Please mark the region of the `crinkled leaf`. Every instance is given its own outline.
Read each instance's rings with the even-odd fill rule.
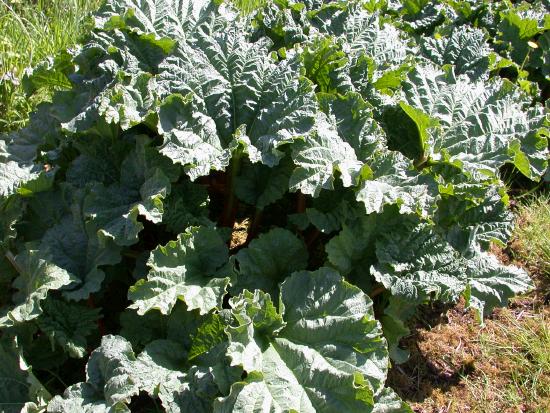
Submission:
[[[123,129],[127,129],[142,122],[152,109],[155,99],[154,92],[157,88],[153,76],[148,73],[141,73],[137,75],[118,72],[111,86],[97,95],[94,100],[72,119],[62,125],[65,130],[72,132],[81,132],[93,128],[100,118],[108,124],[118,124]]]
[[[343,225],[342,230],[326,244],[325,249],[329,263],[343,275],[352,280],[353,284],[363,285],[357,280],[364,277],[364,269],[369,267],[375,262],[375,258],[373,245],[377,231],[377,221],[379,218],[374,214],[366,216],[363,216],[354,221],[350,221],[349,225]]]
[[[425,38],[421,45],[422,54],[440,67],[448,64],[453,65],[456,75],[466,74],[470,79],[475,80],[485,77],[489,66],[489,58],[490,50],[485,38],[487,36],[479,29],[463,26],[454,28],[449,35],[442,35],[438,38]]]
[[[185,98],[179,95],[169,95],[160,106],[158,111],[159,121],[158,128],[160,132],[164,134],[164,142],[160,149],[161,153],[169,158],[174,162],[184,165],[189,176],[193,180],[200,176],[208,175],[211,170],[223,170],[228,166],[230,155],[228,151],[224,149],[218,136],[215,122],[211,118],[199,112],[193,101],[193,97],[190,93]]]
[[[159,390],[159,397],[165,410],[170,412],[177,413],[195,412],[200,413],[208,413],[212,412],[212,402],[219,393],[219,389],[215,382],[211,371],[203,368],[193,367],[183,376],[171,377],[169,381],[162,383]]]
[[[129,342],[119,336],[107,335],[102,338],[101,346],[92,353],[86,367],[86,382],[75,384],[67,389],[63,397],[59,396],[54,397],[48,405],[48,411],[62,412],[77,408],[81,411],[92,412],[101,411],[130,411],[126,405],[132,397],[138,395],[141,390],[155,397],[158,387],[172,377],[180,375],[177,370],[183,366],[183,360],[180,355],[180,348],[178,344],[173,342],[160,340],[150,343],[142,353],[136,357]]]
[[[413,411],[396,393],[395,391],[390,388],[385,388],[375,399],[375,407],[372,413],[412,413]]]
[[[185,40],[192,36],[198,25],[210,16],[217,8],[210,2],[206,1],[142,0],[108,0],[95,16],[95,27],[111,30],[117,28],[131,31],[142,34],[151,33],[164,40],[172,39]]]
[[[304,242],[289,231],[281,228],[275,228],[253,240],[248,246],[237,253],[235,259],[238,265],[238,272],[235,290],[239,291],[245,288],[250,290],[259,289],[273,294],[277,294],[278,283],[282,281],[293,272],[305,269],[308,261],[308,253]],[[273,251],[278,251],[278,254],[273,254]]]
[[[431,118],[436,119],[440,126],[432,135],[430,145],[436,159],[445,159],[460,166],[471,173],[494,173],[505,162],[515,161],[510,147],[517,141],[521,141],[524,137],[535,132],[540,128],[544,113],[543,108],[539,106],[525,112],[523,99],[507,84],[494,79],[488,83],[483,81],[473,82],[464,77],[455,77],[429,66],[417,68],[409,74],[409,79],[404,85],[404,90],[408,104]],[[547,154],[547,149],[541,145],[538,150],[526,150],[521,160],[529,162],[529,157],[539,158],[539,152]],[[530,168],[520,167],[524,170]]]
[[[93,331],[97,329],[97,320],[101,317],[99,309],[89,308],[81,304],[69,303],[63,301],[59,299],[47,299],[43,305],[43,314],[36,320],[39,327],[49,338],[52,344],[56,343],[69,353],[70,357],[80,358],[84,357],[86,353],[87,343],[87,338]]]
[[[376,242],[376,255],[379,261],[371,269],[376,280],[384,285],[394,295],[418,303],[422,303],[430,298],[434,298],[446,302],[452,302],[456,301],[466,286],[467,271],[464,262],[459,255],[445,240],[441,238],[427,225],[422,224],[415,227],[399,228],[393,231],[380,234]]]
[[[75,68],[73,64],[73,51],[63,51],[54,57],[48,57],[33,68],[26,69],[22,80],[23,88],[28,97],[43,88],[49,88],[55,90],[64,89],[68,89],[72,86],[67,76],[74,72]]]
[[[246,292],[231,300],[235,322],[227,331],[231,341],[228,352],[233,364],[241,364],[248,373],[246,380],[233,384],[230,395],[215,404],[215,412],[242,411],[253,406],[253,412],[294,410],[304,412],[343,410],[350,411],[370,411],[373,406],[373,394],[380,390],[387,371],[387,354],[379,326],[372,315],[372,301],[357,288],[347,283],[333,270],[323,268],[315,272],[297,272],[282,284],[279,313],[274,307],[269,296],[259,291],[254,293]]]
[[[42,313],[40,302],[47,298],[49,290],[57,290],[73,282],[78,282],[78,280],[68,272],[52,263],[37,250],[27,250],[16,257],[16,264],[20,275],[13,281],[13,287],[18,290],[13,297],[15,307],[8,312],[6,319],[1,321],[5,324],[18,323],[36,318]]]
[[[332,93],[342,87],[345,87],[345,83],[349,83],[345,76],[345,69],[348,63],[347,55],[341,49],[341,47],[330,38],[315,38],[304,50],[301,55],[306,73],[306,77],[312,81],[317,87],[317,92],[328,92]]]
[[[3,413],[12,413],[21,412],[26,403],[31,402],[35,402],[39,404],[46,398],[51,397],[47,391],[39,382],[33,374],[31,368],[25,361],[15,343],[11,343],[4,339],[0,344],[0,407]]]
[[[463,254],[467,255],[480,248],[487,250],[491,242],[495,242],[504,247],[513,230],[513,214],[508,210],[506,201],[507,197],[495,188],[476,185],[468,185],[460,186],[456,185],[452,194],[443,196],[439,203],[436,218],[439,225],[447,231],[447,239],[452,246]]]
[[[140,315],[157,308],[162,314],[169,314],[179,298],[183,299],[189,310],[198,309],[202,315],[216,307],[221,307],[221,299],[229,282],[227,264],[228,260],[228,250],[223,240],[214,228],[204,227],[191,227],[184,233],[180,234],[177,240],[171,241],[164,246],[157,247],[152,253],[147,264],[150,270],[146,280],[141,280],[129,289],[128,298],[135,303],[129,307],[136,309]]]
[[[202,105],[195,116],[207,116],[215,122],[219,138],[224,148],[228,147],[234,134],[238,132],[246,137],[241,139],[250,142],[249,156],[253,162],[261,161],[270,166],[276,165],[283,154],[276,148],[308,133],[313,125],[316,106],[311,83],[300,77],[298,58],[287,59],[277,63],[268,55],[266,41],[251,43],[246,39],[244,30],[238,24],[222,33],[201,36],[196,45],[199,50],[181,45],[174,54],[163,63],[159,82],[163,90],[186,95],[190,92],[197,96],[197,103]]]
[[[87,228],[81,217],[75,214],[75,216],[67,216],[58,224],[47,231],[41,240],[40,249],[47,254],[50,262],[70,273],[76,281],[65,288],[63,293],[66,298],[73,300],[79,300],[86,299],[92,293],[99,291],[105,275],[99,266],[117,264],[120,260],[120,248],[108,241],[101,245],[92,227]]]
[[[482,322],[484,317],[490,314],[495,307],[503,307],[507,305],[509,298],[532,289],[534,285],[532,281],[524,270],[514,266],[505,266],[499,263],[496,257],[487,253],[480,253],[468,262],[468,285],[464,294],[467,306],[471,307],[476,310],[477,314]]]
[[[363,203],[368,214],[375,212],[381,213],[386,205],[397,205],[402,214],[415,213],[422,216],[428,215],[433,209],[435,201],[436,191],[435,181],[428,175],[413,170],[409,161],[397,152],[388,152],[371,161],[372,176],[363,180],[356,193],[356,200]]]
[[[87,383],[78,383],[66,389],[62,396],[56,395],[48,404],[47,411],[54,413],[62,413],[70,411],[75,411],[86,413],[130,413],[129,408],[122,402],[112,404],[106,402],[93,386]]]
[[[26,184],[34,180],[38,180],[43,172],[42,166],[34,163],[39,145],[44,137],[42,127],[38,126],[39,122],[33,123],[32,123],[25,129],[16,133],[12,136],[0,136],[0,197],[7,197],[22,189]]]
[[[289,185],[291,191],[300,191],[305,194],[317,197],[322,189],[333,189],[336,171],[340,174],[344,186],[348,187],[354,184],[361,173],[362,163],[358,160],[354,150],[348,143],[341,139],[335,129],[324,116],[320,116],[317,121],[316,130],[308,139],[296,142],[293,146],[292,158],[297,167],[291,176]]]
[[[162,156],[153,148],[147,146],[148,140],[137,137],[138,142],[135,149],[122,162],[119,181],[107,186],[103,184],[95,184],[84,199],[83,212],[86,217],[91,219],[95,227],[99,228],[99,234],[101,238],[113,240],[117,245],[126,246],[131,245],[137,242],[139,233],[143,228],[143,224],[137,220],[140,215],[154,223],[161,223],[164,210],[163,201],[170,192],[172,182],[178,179],[179,172],[175,166],[171,164],[168,158]]]
[[[358,160],[365,162],[377,152],[385,149],[385,138],[384,133],[373,118],[371,109],[358,93],[353,92],[349,92],[345,95],[323,94],[318,94],[321,109],[329,116],[331,123],[335,126],[339,136],[355,150]]]

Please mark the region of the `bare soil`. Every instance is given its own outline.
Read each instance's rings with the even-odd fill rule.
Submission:
[[[520,321],[530,319],[550,320],[550,309],[547,298],[548,291],[547,278],[533,274],[537,286],[536,290],[525,296],[513,299],[507,309],[496,309],[481,327],[470,310],[465,309],[463,300],[454,308],[435,307],[423,307],[411,328],[411,335],[402,341],[402,345],[410,351],[411,357],[406,363],[393,366],[390,371],[388,383],[418,413],[464,413],[476,412],[491,413],[486,406],[493,406],[498,412],[515,413],[550,412],[550,400],[537,401],[537,405],[522,402],[511,405],[502,396],[502,392],[512,384],[512,373],[515,366],[505,358],[488,358],[483,356],[480,341],[480,334],[498,337],[507,326],[516,320]],[[503,263],[511,264],[509,256],[504,250],[494,247],[492,251]],[[471,385],[471,383],[484,383],[482,390]],[[517,265],[522,263],[512,262]]]

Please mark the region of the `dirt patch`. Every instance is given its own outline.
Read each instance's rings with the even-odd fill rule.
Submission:
[[[533,389],[538,383],[518,385],[518,375],[529,376],[531,372],[522,370],[517,359],[510,357],[515,351],[529,353],[529,349],[522,348],[512,336],[519,326],[526,325],[537,328],[550,320],[550,309],[547,305],[547,278],[534,275],[537,289],[528,295],[513,299],[508,308],[495,310],[482,327],[475,319],[472,311],[465,309],[463,300],[454,308],[443,308],[435,306],[425,306],[419,312],[411,328],[411,335],[401,342],[410,352],[410,358],[405,364],[392,366],[387,382],[418,413],[463,413],[470,412],[541,413],[550,411],[550,393],[538,394]],[[521,263],[511,261],[507,253],[494,247],[492,251],[504,263],[517,265]],[[550,370],[541,372],[541,378],[550,384]],[[529,335],[530,327],[526,327],[524,333]],[[499,354],[498,347],[507,350]],[[531,356],[526,353],[526,361]]]
[[[392,366],[389,376],[389,385],[395,389],[402,398],[408,401],[415,412],[422,413],[444,413],[485,412],[494,411],[515,413],[539,412],[550,411],[550,401],[539,400],[539,403],[548,403],[546,407],[527,402],[510,405],[510,401],[502,396],[502,392],[513,384],[512,375],[517,366],[506,358],[486,357],[480,337],[498,342],[503,345],[514,345],[507,342],[503,332],[514,327],[514,320],[521,322],[528,319],[545,322],[550,319],[550,309],[534,307],[532,299],[527,297],[515,300],[508,309],[497,309],[483,327],[475,320],[471,311],[465,309],[463,302],[441,315],[441,322],[432,328],[417,324],[410,336],[403,343],[411,353],[409,361],[401,365]],[[487,406],[493,406],[488,411]]]
[[[464,387],[461,383],[461,377],[466,374],[470,374],[481,366],[475,365],[480,355],[480,351],[476,344],[477,327],[470,312],[464,310],[464,304],[460,303],[457,307],[450,309],[436,319],[421,320],[413,327],[412,334],[402,343],[411,353],[409,361],[401,365],[397,365],[392,368],[389,375],[389,385],[395,389],[404,399],[409,401],[415,412],[445,412],[450,411],[452,402],[450,394],[463,399],[461,395],[464,391]],[[426,323],[437,325],[431,329]]]

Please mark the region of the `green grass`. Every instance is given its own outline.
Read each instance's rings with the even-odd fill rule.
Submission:
[[[495,321],[488,330],[480,336],[481,357],[488,363],[496,368],[498,372],[490,372],[475,379],[465,378],[465,384],[469,392],[476,395],[477,405],[473,411],[508,411],[521,412],[525,411],[541,413],[550,411],[550,333],[550,321],[548,313],[531,314],[518,321],[512,312],[505,311],[499,321]]]
[[[46,99],[51,91],[47,91],[31,98],[26,97],[20,84],[25,69],[75,44],[82,35],[90,30],[89,13],[98,8],[102,0],[0,0],[0,132],[21,128],[27,121],[29,112],[33,110],[36,104]]]
[[[531,272],[546,278],[550,282],[550,195],[539,195],[520,204],[517,214],[518,218],[511,249],[514,258],[524,263]]]

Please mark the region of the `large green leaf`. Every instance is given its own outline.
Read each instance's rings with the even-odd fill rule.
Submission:
[[[0,140],[0,196],[5,197],[13,194],[23,185],[27,182],[37,178],[41,171],[40,166],[37,166],[32,163],[32,159],[29,161],[23,161],[16,157],[10,153],[10,147],[5,144],[5,141]]]
[[[40,304],[47,296],[50,290],[57,290],[78,280],[67,271],[55,265],[49,261],[47,256],[43,256],[40,251],[34,250],[26,250],[16,257],[16,264],[19,275],[13,282],[13,287],[18,290],[13,297],[15,307],[10,310],[5,317],[0,319],[0,324],[7,325],[27,321],[37,317],[43,312]]]
[[[266,233],[262,234],[251,242],[248,247],[239,251],[235,257],[238,268],[235,290],[239,291],[246,288],[250,290],[261,289],[276,296],[278,289],[278,283],[282,281],[292,273],[307,268],[308,254],[305,244],[290,231],[280,228],[276,228]],[[271,253],[278,250],[278,254]]]
[[[92,186],[83,203],[83,212],[85,217],[90,219],[99,232],[100,238],[113,241],[118,245],[125,246],[135,244],[138,240],[138,234],[143,228],[143,224],[137,220],[140,215],[152,223],[160,223],[164,212],[163,201],[171,191],[171,182],[176,181],[179,175],[179,169],[171,163],[169,159],[161,155],[153,148],[149,147],[149,139],[143,136],[136,136],[136,148],[130,152],[121,163],[119,180],[110,185],[96,184]]]
[[[380,234],[376,242],[376,255],[379,262],[370,269],[376,279],[395,296],[401,297],[412,302],[421,303],[431,298],[447,302],[455,302],[466,287],[467,272],[464,261],[456,251],[430,227],[424,224],[418,226],[402,227]]]
[[[166,411],[176,413],[184,413],[188,412],[207,413],[212,412],[212,404],[215,397],[219,395],[219,389],[215,382],[211,371],[204,368],[192,367],[186,374],[178,377],[174,376],[168,381],[161,384],[159,391],[159,397]]]
[[[446,35],[441,35],[437,38],[424,38],[421,47],[423,55],[439,66],[448,65],[453,65],[455,73],[458,75],[464,74],[474,80],[486,77],[488,73],[490,49],[486,41],[484,32],[478,29],[463,26],[454,28],[450,34]]]
[[[163,63],[159,81],[164,96],[178,92],[182,95],[193,94],[198,108],[194,112],[195,120],[182,119],[181,146],[191,145],[197,132],[190,133],[197,121],[208,123],[206,116],[215,121],[219,138],[214,138],[208,129],[209,142],[220,141],[224,149],[229,147],[234,135],[238,133],[240,142],[248,142],[247,152],[251,160],[274,167],[282,156],[278,146],[308,134],[313,125],[316,105],[310,82],[300,77],[300,63],[297,57],[277,62],[268,54],[266,41],[248,42],[244,28],[235,25],[221,33],[201,35],[194,46],[180,45],[173,55]],[[184,163],[188,162],[173,156],[174,161]],[[171,152],[178,153],[174,147]]]
[[[334,42],[331,38],[326,37],[324,38],[316,38],[302,51],[301,55],[306,73],[306,77],[312,81],[317,86],[318,92],[328,92],[332,93],[340,89],[347,89],[349,82],[346,75],[348,60],[340,45]]]
[[[440,127],[432,131],[430,140],[431,154],[437,160],[444,159],[459,166],[468,172],[478,175],[496,174],[497,169],[506,162],[520,162],[520,170],[532,172],[530,166],[525,167],[522,163],[530,164],[531,157],[538,164],[537,158],[547,152],[547,148],[535,141],[535,147],[524,150],[517,144],[523,139],[541,129],[545,111],[539,106],[524,111],[524,101],[512,85],[497,80],[472,82],[463,77],[455,77],[430,66],[417,68],[409,74],[409,80],[404,84],[403,88],[408,104],[418,110],[422,111],[432,119],[436,119]],[[542,175],[543,169],[532,175]],[[518,157],[518,152],[524,155]]]
[[[198,110],[192,94],[188,94],[185,98],[180,95],[171,95],[167,97],[158,109],[159,122],[158,127],[160,133],[164,134],[164,142],[160,149],[161,153],[169,158],[174,162],[184,165],[188,176],[193,180],[200,176],[208,175],[211,170],[224,170],[229,164],[230,155],[229,151],[223,148],[220,139],[217,134],[216,125],[213,119],[203,114]]]
[[[362,163],[358,161],[354,149],[346,142],[340,138],[336,130],[327,120],[325,116],[320,116],[317,120],[315,132],[307,139],[296,142],[293,146],[292,158],[297,167],[290,178],[290,191],[300,191],[304,194],[312,195],[316,198],[322,189],[333,189],[336,172],[339,174],[345,187],[353,186],[361,173]]]
[[[503,307],[507,305],[508,299],[516,295],[527,292],[535,286],[532,281],[524,270],[514,266],[505,266],[499,263],[496,257],[487,253],[480,253],[468,262],[468,285],[464,295],[466,299],[466,304],[476,310],[480,320],[482,321],[484,316],[488,316],[495,307]]]
[[[382,325],[384,335],[388,343],[389,354],[392,361],[399,364],[407,361],[409,357],[409,351],[400,347],[400,340],[405,337],[410,335],[410,331],[408,327],[409,321],[413,316],[417,309],[417,303],[406,298],[395,296],[390,296],[383,313],[380,317],[379,320]]]
[[[66,389],[62,396],[56,395],[48,404],[47,411],[54,413],[63,413],[69,411],[75,411],[86,413],[129,413],[130,411],[126,405],[122,403],[110,403],[106,402],[101,394],[97,392],[93,386],[87,383],[78,383]]]
[[[43,314],[36,320],[39,327],[49,338],[52,345],[56,344],[61,346],[71,357],[80,358],[86,356],[87,346],[87,338],[93,331],[97,329],[97,321],[100,317],[100,310],[73,303],[68,303],[58,299],[47,299],[43,305]]]
[[[503,188],[489,187],[478,185],[466,184],[462,185],[454,185],[452,193],[443,195],[438,205],[438,209],[435,216],[439,226],[447,231],[447,239],[452,246],[466,256],[479,248],[486,250],[492,242],[505,246],[513,231],[513,214],[508,210],[507,199]]]
[[[215,404],[215,412],[243,411],[262,412],[300,411],[306,412],[343,410],[353,412],[371,411],[373,407],[373,396],[381,390],[385,379],[388,364],[386,346],[379,326],[373,317],[371,300],[357,288],[347,283],[333,270],[323,268],[315,272],[297,272],[282,284],[279,312],[268,296],[260,291],[253,293],[247,291],[231,300],[235,322],[226,330],[230,341],[228,352],[233,364],[242,365],[248,374],[245,380],[236,383],[232,386],[230,395]]]
[[[203,321],[198,310],[188,311],[185,304],[180,301],[174,307],[168,316],[164,315],[158,311],[150,311],[142,315],[138,315],[136,310],[130,309],[126,309],[120,316],[120,323],[121,327],[120,334],[131,343],[134,349],[141,350],[149,343],[156,340],[168,340],[180,343],[184,347],[186,351],[190,350],[192,345],[192,339],[198,327]]]
[[[369,289],[367,274],[364,272],[374,263],[376,258],[374,254],[374,243],[377,233],[377,223],[383,216],[378,217],[375,213],[367,216],[365,215],[344,225],[339,233],[328,241],[325,248],[327,255],[328,263],[336,269],[349,280],[365,289],[366,282]]]
[[[128,129],[142,122],[152,109],[155,99],[154,92],[157,87],[151,74],[145,73],[133,74],[120,71],[114,75],[114,80],[90,102],[89,102],[71,119],[62,124],[63,128],[70,132],[81,132],[95,127],[96,123],[102,121],[108,124],[117,124],[123,129]],[[78,101],[75,92],[71,91],[64,96],[66,104],[70,106],[70,101]]]
[[[386,205],[397,205],[401,213],[406,214],[415,213],[422,216],[427,216],[434,208],[435,198],[437,193],[435,182],[431,176],[413,169],[410,161],[397,152],[387,152],[375,158],[371,163],[372,176],[362,180],[356,194],[356,200],[363,203],[368,214],[375,212],[381,213]]]
[[[496,45],[498,49],[504,49],[517,64],[523,65],[531,50],[528,42],[541,32],[537,19],[532,16],[526,16],[519,13],[512,9],[502,14],[500,22],[498,26],[498,33]]]
[[[328,94],[318,94],[321,109],[325,112],[336,129],[340,137],[354,149],[358,160],[365,162],[374,157],[378,152],[385,151],[385,137],[382,130],[373,118],[372,111],[370,107],[357,92],[349,92],[344,95]]]
[[[130,300],[134,302],[129,308],[135,308],[141,315],[153,309],[158,309],[164,314],[169,314],[179,298],[183,299],[189,310],[198,309],[202,315],[216,307],[221,307],[221,301],[229,282],[228,255],[228,250],[222,238],[214,228],[204,227],[191,227],[184,233],[180,234],[177,240],[156,248],[152,253],[147,264],[150,269],[146,279],[138,281],[129,291],[128,296]]]
[[[138,395],[141,390],[154,396],[159,386],[172,378],[182,374],[178,372],[178,368],[183,366],[183,361],[180,355],[180,346],[176,343],[162,340],[151,342],[140,355],[136,357],[129,342],[119,336],[106,335],[102,339],[101,346],[92,353],[86,367],[86,382],[79,383],[69,387],[65,392],[63,397],[57,395],[48,403],[48,411],[57,412],[75,411],[94,412],[129,412],[127,405],[132,397]]]
[[[340,187],[332,191],[322,191],[319,197],[312,200],[304,213],[293,214],[289,216],[290,222],[301,230],[305,230],[310,224],[317,228],[320,232],[327,234],[340,230],[343,225],[355,219],[364,215],[364,207],[359,203],[355,201],[355,194],[348,192],[344,187]]]
[[[70,273],[76,281],[65,288],[63,293],[66,298],[73,300],[79,300],[86,299],[92,293],[99,291],[105,275],[99,266],[117,264],[120,260],[120,248],[108,241],[101,245],[93,227],[85,224],[78,213],[73,216],[66,216],[61,222],[50,229],[45,233],[41,241],[40,248],[47,255],[50,262]]]
[[[159,38],[168,38],[180,40],[188,39],[202,22],[211,16],[217,8],[213,2],[206,1],[158,0],[108,0],[95,16],[95,27],[110,30],[117,28],[127,30],[141,34],[154,34]]]
[[[44,104],[39,111],[31,116],[27,127],[10,135],[0,135],[0,197],[4,198],[17,193],[28,195],[49,189],[55,170],[48,172],[36,160],[39,148],[46,138],[57,136],[58,130],[48,111],[49,106]]]
[[[374,77],[380,77],[382,70],[386,70],[394,68],[401,64],[406,58],[408,53],[415,51],[407,43],[406,35],[387,21],[382,21],[377,14],[371,14],[360,7],[356,7],[355,10],[347,20],[345,28],[341,35],[349,45],[351,55],[356,59],[360,56],[365,56],[371,58],[375,63],[380,74]]]
[[[0,343],[0,407],[3,413],[14,413],[24,411],[25,406],[30,411],[35,411],[37,405],[41,405],[44,400],[51,397],[48,392],[40,383],[32,373],[32,368],[26,363],[21,354],[21,350],[17,348],[16,343],[3,340]]]
[[[372,413],[412,413],[413,411],[406,403],[402,401],[395,391],[390,388],[385,388],[375,399],[375,407]]]

